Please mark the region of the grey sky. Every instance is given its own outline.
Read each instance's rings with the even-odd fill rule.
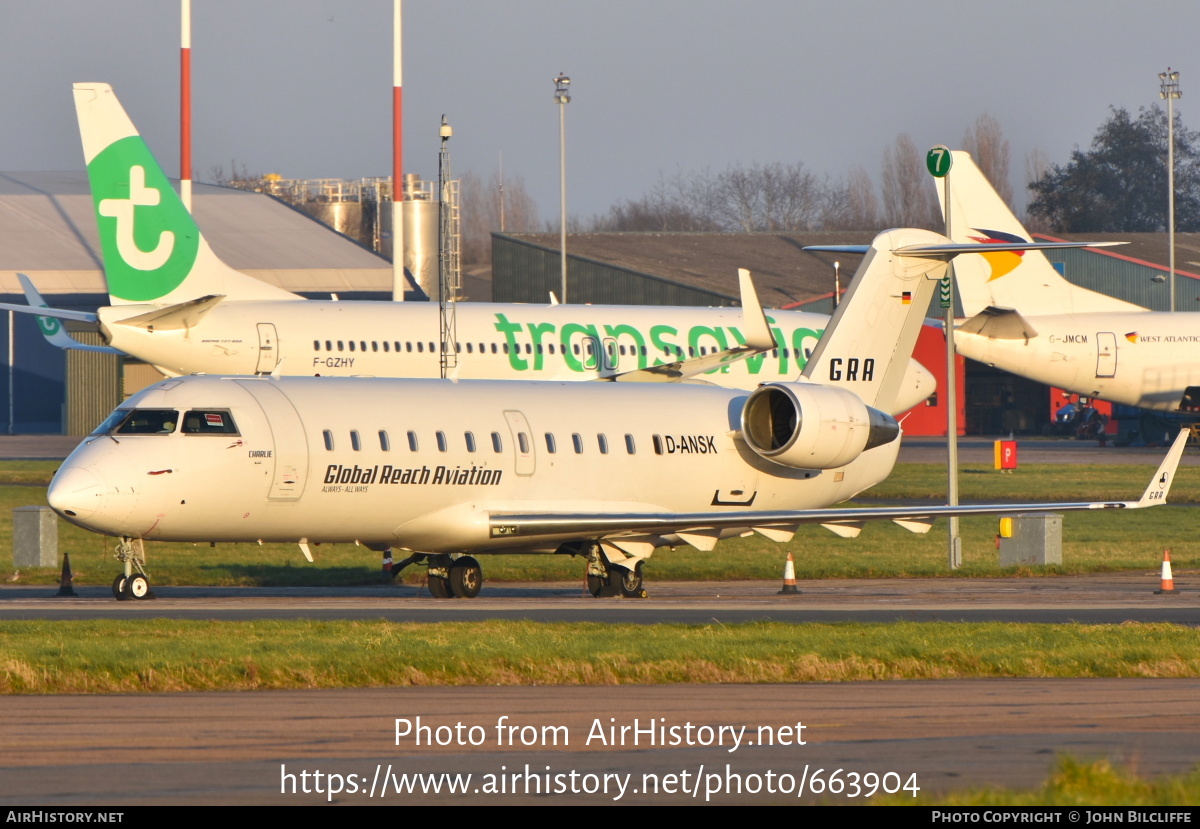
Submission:
[[[959,143],[966,128],[984,111],[998,119],[1012,144],[1014,188],[1023,190],[1024,158],[1035,146],[1060,163],[1076,144],[1086,146],[1112,104],[1135,110],[1158,101],[1158,73],[1170,65],[1182,72],[1180,110],[1190,127],[1189,99],[1200,94],[1200,67],[1186,64],[1200,29],[1200,2],[1167,0],[1148,6],[1110,0],[969,3],[948,1],[803,3],[792,0],[405,0],[405,170],[435,178],[440,116],[445,112],[456,132],[452,144],[454,171],[491,175],[502,151],[506,176],[523,176],[544,218],[558,215],[558,126],[552,79],[560,70],[571,76],[573,101],[567,106],[568,200],[572,216],[601,214],[618,199],[639,197],[662,173],[800,159],[814,172],[839,176],[859,164],[879,183],[882,150],[901,132],[910,132],[919,147]],[[234,158],[253,172],[277,172],[288,179],[390,175],[391,0],[193,0],[194,166],[198,179]],[[82,169],[70,87],[74,81],[109,81],[171,176],[178,174],[178,73],[179,5],[175,0],[0,0],[0,170]]]

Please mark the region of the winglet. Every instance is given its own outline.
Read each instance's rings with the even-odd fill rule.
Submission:
[[[776,344],[748,269],[738,268],[739,284],[743,316],[743,328],[746,336],[745,345],[755,349],[766,350],[774,348]]]
[[[1183,429],[1177,436],[1171,448],[1157,470],[1139,501],[1130,507],[1139,508],[1159,505],[1166,502],[1169,491],[1188,440],[1191,434],[1188,429]]]

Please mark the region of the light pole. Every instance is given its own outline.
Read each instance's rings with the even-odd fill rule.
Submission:
[[[1168,198],[1169,228],[1169,283],[1170,311],[1176,311],[1175,248],[1174,236],[1175,228],[1175,216],[1174,199],[1175,195],[1174,178],[1173,102],[1182,96],[1179,87],[1179,72],[1168,67],[1167,72],[1159,73],[1160,85],[1160,98],[1165,99],[1168,105],[1168,160],[1169,190]]]
[[[834,261],[835,283],[835,288],[833,300],[833,305],[835,309],[840,305],[840,261]]]
[[[566,190],[565,133],[565,105],[570,102],[569,88],[570,78],[561,73],[554,79],[555,87],[555,101],[559,104],[560,138],[560,238],[561,260],[561,303],[567,303],[567,258],[566,247],[567,225]]]

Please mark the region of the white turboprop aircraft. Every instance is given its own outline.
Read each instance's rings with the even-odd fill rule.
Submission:
[[[587,581],[593,595],[642,595],[642,564],[659,547],[686,543],[709,550],[722,538],[758,532],[776,541],[788,541],[802,523],[818,522],[842,536],[855,535],[865,520],[888,519],[922,533],[936,516],[1055,510],[1135,508],[1163,504],[1184,446],[1179,439],[1138,502],[828,509],[888,477],[898,454],[900,427],[890,415],[928,303],[956,245],[928,230],[895,230],[878,235],[806,368],[804,382],[766,384],[749,393],[705,384],[614,384],[311,377],[188,377],[165,380],[131,397],[67,458],[49,486],[48,502],[65,520],[120,539],[117,550],[125,569],[112,584],[117,598],[142,598],[149,592],[142,540],[294,542],[306,553],[314,542],[356,542],[377,550],[401,548],[411,562],[427,563],[430,592],[439,597],[474,597],[482,584],[480,554],[565,553],[587,557]]]
[[[440,377],[442,344],[438,304],[307,300],[232,269],[215,256],[108,84],[76,84],[74,93],[112,304],[95,314],[48,309],[27,278],[22,281],[30,306],[2,305],[4,309],[38,313],[59,347],[73,342],[50,317],[96,322],[108,346],[152,364],[169,376],[193,373],[411,377]],[[829,318],[815,314],[772,310],[765,324],[748,331],[739,308],[496,304],[470,302],[457,304],[456,378],[669,381],[699,375],[716,385],[750,389],[764,381],[797,379]],[[907,410],[933,393],[936,381],[919,363],[910,360],[893,415]],[[743,307],[758,306],[747,278],[741,278]]]
[[[1074,285],[1061,276],[1041,252],[1003,252],[959,257],[953,269],[966,320],[956,326],[955,343],[960,353],[977,361],[1075,393],[1138,407],[1163,411],[1200,411],[1200,361],[1195,358],[1200,336],[1200,312],[1157,312]],[[1032,239],[965,152],[956,151],[948,179],[951,204],[951,235],[956,242],[1018,242]],[[945,205],[942,186],[938,192]]]

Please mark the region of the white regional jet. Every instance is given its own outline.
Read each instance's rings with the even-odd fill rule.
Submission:
[[[868,519],[891,519],[914,531],[927,531],[936,515],[1145,507],[1164,503],[1184,445],[1179,439],[1138,502],[828,509],[886,478],[896,461],[901,428],[890,414],[929,301],[955,245],[929,230],[896,230],[879,234],[805,370],[805,383],[767,383],[749,393],[705,384],[616,384],[318,377],[188,377],[165,380],[131,397],[67,458],[49,486],[48,502],[65,520],[120,539],[117,550],[125,569],[112,584],[117,598],[144,598],[149,591],[142,540],[294,542],[306,553],[313,542],[356,542],[377,550],[397,547],[428,567],[429,592],[438,597],[473,597],[482,585],[480,554],[571,554],[587,557],[587,582],[593,595],[642,595],[642,565],[658,547],[685,544],[710,550],[719,539],[757,532],[776,541],[788,541],[802,523],[818,522],[840,535],[854,535]]]
[[[1014,252],[1001,251],[959,257],[953,268],[966,319],[956,327],[955,342],[959,352],[977,361],[1075,393],[1139,407],[1163,411],[1200,411],[1200,361],[1195,356],[1200,337],[1200,312],[1157,312],[1074,285],[1061,276],[1040,251]],[[1031,238],[967,154],[956,150],[949,180],[952,238],[959,242],[1020,242]]]
[[[108,84],[76,84],[74,93],[112,304],[95,314],[48,309],[26,278],[26,295],[62,347],[68,336],[49,317],[97,322],[106,344],[175,376],[192,373],[410,377],[440,377],[442,348],[438,304],[307,300],[232,269],[215,256]],[[750,389],[764,381],[797,379],[829,318],[811,313],[771,311],[765,325],[748,331],[738,308],[495,304],[467,302],[456,306],[458,378],[671,381],[695,375],[720,386]],[[904,412],[934,393],[934,377],[911,359],[892,413]],[[758,305],[747,280],[742,278],[743,305]],[[31,312],[30,306],[2,305],[6,309]]]

